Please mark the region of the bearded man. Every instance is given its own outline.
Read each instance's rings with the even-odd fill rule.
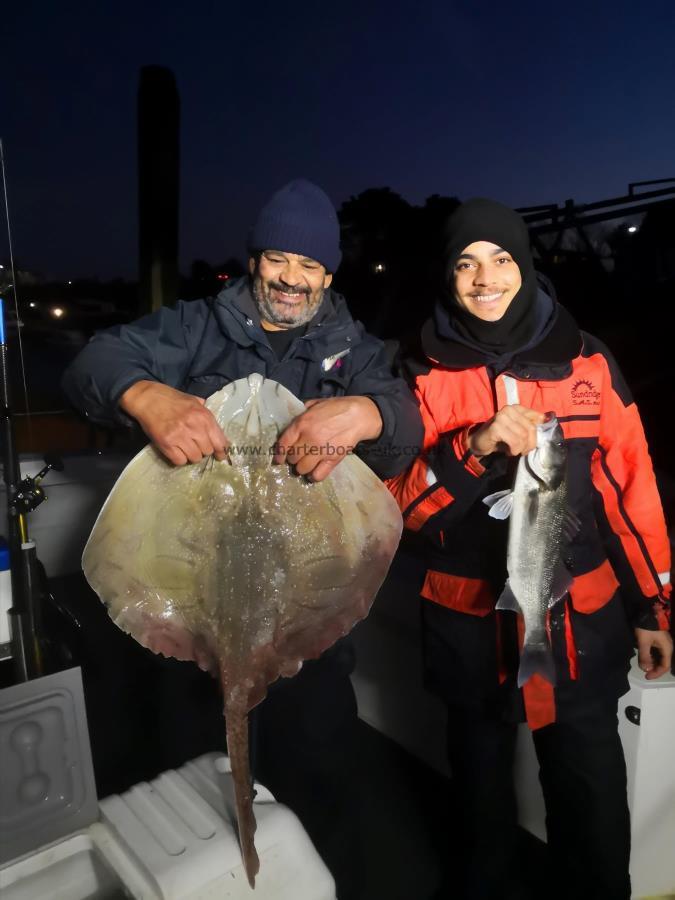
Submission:
[[[305,180],[295,180],[275,193],[260,213],[249,235],[249,276],[233,281],[217,297],[182,303],[96,335],[65,373],[63,387],[71,401],[95,423],[137,423],[161,453],[175,465],[198,462],[209,455],[221,459],[227,454],[227,440],[203,400],[234,380],[257,373],[281,383],[307,405],[280,437],[275,463],[290,462],[298,473],[315,481],[325,478],[352,448],[380,477],[395,477],[410,461],[412,448],[421,445],[422,427],[418,408],[403,381],[392,377],[382,344],[351,318],[345,300],[330,287],[340,261],[339,224],[332,202],[320,188]],[[340,897],[358,896],[358,849],[351,840],[359,815],[350,805],[356,793],[350,775],[357,706],[349,678],[355,660],[347,637],[317,660],[306,663],[297,676],[276,683],[254,717],[254,770],[259,779],[296,812],[337,879]],[[173,766],[214,746],[198,743],[194,728],[185,727],[197,694],[211,693],[214,728],[223,729],[216,687],[192,665],[163,659],[164,708],[172,710],[172,724],[156,737],[158,759]]]

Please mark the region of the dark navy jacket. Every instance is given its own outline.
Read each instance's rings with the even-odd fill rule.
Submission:
[[[392,377],[382,342],[367,334],[361,324],[353,320],[342,297],[330,289],[325,292],[322,304],[304,336],[296,338],[279,361],[267,339],[249,289],[248,278],[241,278],[213,298],[188,302],[180,301],[175,308],[164,308],[129,325],[118,326],[96,334],[65,372],[62,386],[72,403],[94,422],[107,425],[130,421],[116,406],[122,393],[138,380],[154,380],[204,398],[231,382],[255,372],[279,382],[303,401],[316,397],[368,396],[377,404],[383,421],[381,438],[359,444],[356,452],[381,477],[393,477],[409,464],[422,442],[423,430],[418,408],[403,380]]]

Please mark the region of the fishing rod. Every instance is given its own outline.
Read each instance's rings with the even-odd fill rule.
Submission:
[[[41,602],[42,590],[35,543],[29,537],[26,516],[46,498],[40,483],[50,469],[62,469],[63,465],[58,458],[45,459],[46,465],[37,475],[22,478],[15,438],[11,399],[11,389],[4,300],[0,297],[0,432],[2,439],[2,457],[7,500],[8,541],[10,558],[12,605],[8,612],[11,652],[17,681],[26,681],[45,674],[41,635]],[[3,144],[0,139],[0,165],[2,177],[13,293],[26,407],[28,413],[28,401],[19,312],[7,195],[7,186]]]

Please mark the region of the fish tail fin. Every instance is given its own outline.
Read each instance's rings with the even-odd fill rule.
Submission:
[[[236,804],[239,840],[243,863],[250,886],[255,888],[255,877],[258,873],[260,865],[254,842],[256,823],[253,808],[254,788],[250,770],[248,720],[247,711],[225,700],[225,713],[228,755],[230,759]],[[226,699],[228,694],[224,691]]]
[[[522,648],[517,682],[520,689],[534,674],[538,674],[555,687],[556,680],[555,664],[551,648],[547,640],[540,643],[526,644]]]

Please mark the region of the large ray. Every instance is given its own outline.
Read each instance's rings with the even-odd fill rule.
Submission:
[[[249,881],[253,885],[259,864],[253,841],[255,827],[248,753],[248,711],[263,699],[268,685],[279,677],[295,675],[304,659],[315,658],[366,615],[398,545],[402,525],[397,503],[369,468],[351,454],[322,482],[312,484],[285,465],[272,465],[273,447],[289,422],[305,409],[303,404],[281,385],[255,374],[230,384],[206,401],[231,443],[230,460],[175,467],[148,445],[125,468],[102,509],[83,553],[83,572],[118,626],[154,652],[194,662],[221,680],[230,757],[236,792],[240,844]]]

